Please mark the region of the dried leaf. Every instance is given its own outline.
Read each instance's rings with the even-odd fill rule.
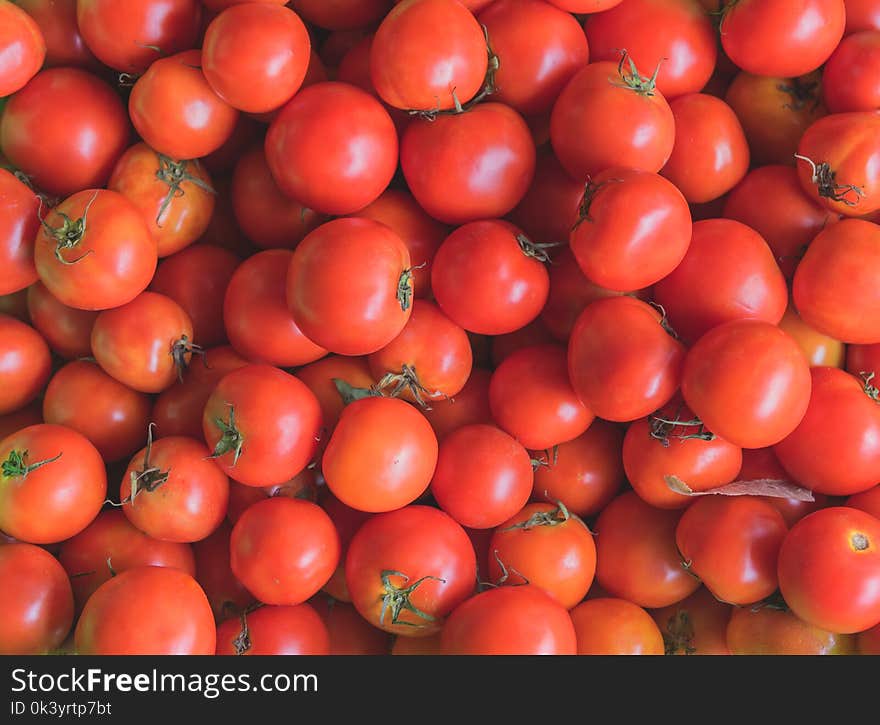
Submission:
[[[786,480],[778,479],[759,479],[744,481],[738,481],[706,491],[694,491],[681,479],[672,475],[666,475],[664,479],[668,487],[674,492],[687,496],[722,495],[733,496],[752,495],[791,499],[799,501],[810,502],[815,500],[811,491]]]

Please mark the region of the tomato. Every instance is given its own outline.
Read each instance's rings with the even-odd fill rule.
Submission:
[[[217,13],[221,12],[225,9],[232,6],[249,2],[257,2],[267,4],[274,4],[283,5],[287,3],[283,0],[202,0],[203,5],[209,10]]]
[[[594,61],[618,61],[621,48],[625,48],[639,67],[648,68],[661,67],[657,79],[657,87],[668,100],[685,94],[699,92],[706,85],[715,67],[717,55],[717,42],[711,20],[697,0],[625,0],[609,11],[588,16],[584,26]]]
[[[854,654],[856,649],[853,637],[833,633],[805,623],[790,611],[769,606],[764,606],[757,608],[734,608],[727,631],[728,643],[733,654],[760,655],[768,654],[789,655],[819,655]]]
[[[676,547],[675,533],[681,514],[677,511],[666,511],[652,507],[630,491],[620,495],[603,509],[595,523],[597,556],[596,569],[596,582],[612,596],[626,599],[643,607],[665,607],[680,601],[695,591],[701,584],[682,565],[681,557]]]
[[[537,317],[547,299],[549,284],[547,269],[541,261],[543,250],[534,247],[513,224],[498,220],[471,222],[458,228],[444,240],[436,254],[432,271],[432,287],[437,303],[445,314],[466,330],[480,334],[497,335],[512,332],[526,325]]]
[[[657,174],[629,169],[612,168],[602,172],[589,181],[579,209],[579,219],[574,223],[569,239],[571,250],[585,276],[592,283],[611,290],[626,291],[650,286],[673,272],[685,256],[691,239],[691,216],[687,201],[677,187]],[[634,207],[640,209],[637,215],[630,213]]]
[[[72,587],[77,612],[81,612],[86,602],[101,585],[119,573],[139,566],[154,566],[171,567],[195,576],[196,566],[192,549],[188,544],[160,541],[149,536],[133,526],[120,510],[105,510],[100,513],[88,527],[62,544],[58,556]]]
[[[880,69],[880,33],[876,30],[868,30],[851,35],[845,38],[830,57],[823,70],[822,83],[823,96],[828,109],[833,113],[856,111],[872,111],[880,107],[880,86],[876,81],[876,76]]]
[[[370,388],[375,382],[365,358],[330,355],[317,361],[304,366],[297,371],[296,375],[316,396],[321,408],[324,425],[328,433],[332,432],[345,406],[345,402],[333,379],[339,379],[356,389]]]
[[[430,293],[432,261],[437,249],[448,233],[447,227],[428,216],[408,192],[397,189],[387,189],[379,198],[357,213],[358,216],[380,222],[392,229],[401,239],[409,250],[412,266],[413,297],[418,298],[428,297]]]
[[[143,213],[157,246],[159,257],[165,257],[178,251],[200,238],[207,228],[215,204],[214,191],[209,173],[196,161],[176,161],[154,151],[145,144],[139,142],[126,151],[117,163],[108,183],[108,188],[125,196]]]
[[[525,115],[538,115],[550,111],[554,101],[570,78],[588,62],[589,52],[587,41],[576,20],[568,14],[546,3],[535,0],[498,0],[481,12],[478,20],[486,28],[492,50],[499,60],[499,66],[493,75],[497,90],[492,99],[506,104]]]
[[[224,521],[210,536],[195,543],[191,546],[195,559],[195,578],[204,591],[211,605],[217,622],[233,618],[254,603],[254,599],[232,572],[230,565],[230,539],[232,528],[230,524]],[[164,544],[171,547],[175,544]]]
[[[238,159],[232,181],[232,206],[236,220],[247,237],[260,248],[292,248],[308,233],[325,220],[324,216],[285,196],[273,179],[262,147],[256,147],[242,154]]]
[[[867,490],[849,497],[846,501],[846,506],[862,510],[880,519],[880,484]]]
[[[872,112],[835,113],[818,119],[804,132],[798,147],[798,171],[801,184],[808,195],[829,209],[845,216],[864,216],[880,209],[880,166],[877,161],[880,156],[880,114]]]
[[[650,613],[660,628],[665,644],[665,653],[671,655],[688,655],[692,654],[723,655],[731,654],[727,641],[727,629],[733,606],[718,601],[705,587],[700,587],[697,591],[685,599],[668,607],[654,610]]]
[[[778,165],[771,165],[753,169],[727,196],[724,203],[723,216],[742,223],[757,231],[767,243],[786,279],[790,280],[799,261],[810,242],[824,227],[836,220],[837,215],[808,197],[803,191],[794,168]],[[766,200],[772,196],[773,204],[767,204]]]
[[[306,338],[296,324],[286,303],[286,286],[287,272],[293,253],[286,250],[276,249],[262,252],[248,259],[237,268],[227,287],[223,307],[226,332],[234,349],[250,361],[270,364],[282,367],[292,367],[311,362],[325,355],[327,351]]]
[[[118,307],[131,301],[147,287],[154,273],[157,262],[157,248],[142,214],[128,199],[113,191],[96,189],[79,192],[68,198],[47,215],[35,243],[35,262],[40,279],[46,287],[62,304],[84,310],[102,310]]]
[[[44,654],[60,646],[69,633],[73,620],[73,598],[70,582],[64,569],[52,555],[40,547],[24,543],[0,545],[0,578],[6,584],[4,602],[5,615],[0,630],[0,655],[15,655]]]
[[[376,627],[401,636],[424,637],[437,632],[448,614],[471,595],[476,584],[476,559],[470,541],[462,528],[442,511],[425,506],[408,506],[398,510],[374,516],[361,526],[351,541],[345,561],[345,575],[352,602],[362,617]]]
[[[340,553],[339,537],[332,522],[325,512],[311,502],[281,497],[276,497],[257,502],[247,509],[235,525],[230,539],[231,567],[234,574],[255,597],[266,604],[291,605],[302,603],[319,591],[329,579],[338,564]]]
[[[428,487],[437,462],[438,448],[436,437],[428,422],[417,409],[398,399],[379,397],[368,397],[352,402],[343,410],[324,452],[321,467],[330,491],[344,503],[359,510],[371,512],[392,511],[415,501]]]
[[[0,5],[0,73],[0,97],[9,96],[24,87],[39,71],[46,56],[46,42],[39,26],[26,11],[10,2],[4,0]]]
[[[479,368],[473,368],[467,381],[459,393],[447,399],[432,401],[430,409],[423,411],[439,441],[443,441],[449,434],[466,425],[492,422],[488,393],[491,375],[489,371]]]
[[[577,647],[575,627],[567,611],[543,590],[533,586],[503,586],[487,590],[469,599],[453,612],[443,630],[441,642],[443,654],[536,655],[576,655]]]
[[[0,459],[2,466],[0,477],[0,530],[22,541],[39,544],[55,543],[71,537],[80,532],[95,519],[105,500],[107,484],[104,463],[95,447],[80,433],[61,425],[39,424],[19,430],[0,441]]]
[[[290,374],[267,365],[251,364],[229,372],[219,381],[205,404],[202,422],[205,440],[212,449],[214,460],[229,477],[246,485],[264,486],[282,483],[292,478],[308,464],[316,449],[321,424],[320,409],[316,398],[304,384]]]
[[[847,35],[864,30],[880,30],[880,7],[875,0],[845,0],[846,12],[846,25],[845,32]]]
[[[735,445],[745,448],[760,448],[776,444],[792,432],[804,416],[809,402],[810,382],[809,366],[796,342],[779,328],[761,320],[735,320],[714,328],[704,335],[689,351],[684,364],[681,386],[685,401],[708,430]]]
[[[48,346],[42,336],[30,326],[12,317],[0,313],[0,337],[4,342],[4,350],[0,364],[0,414],[10,413],[28,404],[38,396],[49,378],[51,371],[51,358]]]
[[[3,279],[0,283],[0,294],[6,295],[26,288],[37,280],[37,274],[33,260],[33,245],[39,229],[39,219],[40,203],[34,192],[5,169],[0,168],[0,231],[0,262],[3,266],[4,272]]]
[[[356,29],[370,26],[386,14],[392,3],[391,0],[335,0],[331,3],[324,0],[294,0],[290,4],[292,8],[310,23],[319,27],[334,30]]]
[[[312,469],[306,468],[291,479],[281,484],[263,487],[248,486],[232,481],[229,487],[229,501],[226,515],[229,522],[234,525],[245,511],[253,504],[264,499],[279,496],[316,502],[317,496],[316,472]]]
[[[664,655],[664,640],[656,623],[644,609],[624,599],[606,598],[598,598],[585,601],[570,611],[577,637],[577,653],[583,655]]]
[[[613,167],[625,167],[657,173],[668,160],[673,149],[675,120],[666,99],[655,87],[654,80],[640,75],[631,59],[623,57],[619,66],[609,60],[591,63],[575,74],[560,94],[553,108],[550,129],[552,147],[565,170],[576,180],[585,181],[591,176]]]
[[[26,12],[37,24],[45,42],[45,67],[72,66],[87,68],[94,68],[98,66],[98,62],[86,45],[77,24],[76,11],[77,0],[16,0],[16,4]]]
[[[685,347],[661,326],[660,314],[646,302],[627,296],[602,298],[587,306],[574,325],[568,347],[568,370],[573,388],[584,404],[600,418],[613,421],[631,421],[648,415],[668,402],[678,389]]]
[[[790,304],[779,324],[781,328],[797,341],[812,367],[821,366],[842,367],[845,353],[843,344],[839,341],[816,331],[804,322]]]
[[[410,255],[400,237],[383,224],[366,219],[346,218],[325,223],[308,235],[294,251],[287,273],[287,302],[297,326],[314,343],[336,353],[348,355],[365,355],[378,351],[393,340],[404,328],[412,312],[412,280]]]
[[[228,619],[217,627],[217,655],[330,655],[330,638],[327,628],[314,608],[308,604],[302,603],[291,606],[261,606],[249,612],[242,612],[240,617]]]
[[[418,203],[429,215],[445,223],[459,225],[481,219],[489,219],[502,216],[510,211],[522,200],[532,181],[536,156],[535,146],[526,123],[516,111],[500,103],[486,102],[460,112],[428,118],[417,118],[408,124],[401,138],[400,163],[407,185]]]
[[[386,189],[395,172],[398,159],[398,140],[393,122],[381,103],[363,90],[345,83],[328,82],[313,85],[301,91],[281,111],[270,126],[265,142],[266,159],[272,175],[282,192],[304,206],[325,214],[345,215],[358,211],[372,202]]]
[[[880,374],[880,344],[875,344],[871,345],[850,345],[846,346],[846,370],[854,375],[859,376],[867,375],[871,373]]]
[[[387,14],[376,32],[371,51],[371,74],[374,87],[383,101],[396,108],[432,111],[450,109],[473,98],[483,85],[488,63],[486,40],[479,24],[470,11],[454,0],[404,0]]]
[[[842,38],[845,24],[845,11],[844,0],[808,0],[795,4],[783,0],[744,0],[735,4],[728,4],[724,9],[721,22],[721,44],[728,57],[740,68],[754,74],[787,78],[799,76],[814,70],[826,61]]]
[[[150,291],[164,295],[178,304],[189,317],[192,323],[193,337],[203,347],[212,347],[226,342],[226,333],[222,312],[222,302],[232,276],[240,261],[234,254],[224,249],[208,245],[195,245],[177,252],[160,263],[149,287]]]
[[[251,113],[263,113],[277,109],[289,100],[299,89],[305,77],[310,58],[311,42],[305,26],[296,13],[284,7],[259,2],[231,6],[210,22],[204,37],[202,67],[206,79],[216,93],[234,108]]]
[[[599,13],[611,9],[619,4],[622,0],[547,0],[550,4],[572,13]]]
[[[847,634],[866,630],[880,623],[880,550],[877,543],[880,539],[880,520],[864,512],[846,507],[831,507],[810,514],[795,525],[783,543],[779,556],[779,584],[782,595],[794,614],[809,624],[836,633]]]
[[[138,566],[121,573],[102,584],[87,602],[75,630],[76,651],[80,654],[92,655],[125,654],[153,655],[160,654],[214,654],[216,633],[210,605],[203,591],[190,575],[170,567]],[[133,618],[130,613],[143,607],[149,616]]]
[[[9,100],[0,119],[0,151],[16,167],[26,174],[37,188],[55,196],[66,196],[85,189],[103,186],[109,178],[114,165],[129,143],[129,123],[123,104],[111,87],[93,75],[77,68],[56,68],[40,72],[20,91]]]
[[[149,146],[172,159],[192,159],[204,156],[220,148],[231,136],[236,126],[238,111],[224,101],[214,92],[201,71],[201,50],[187,50],[155,61],[136,82],[129,98],[129,113],[133,124],[138,133]]]

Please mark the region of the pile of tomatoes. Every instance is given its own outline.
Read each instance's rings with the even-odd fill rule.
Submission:
[[[0,0],[0,579],[4,600],[0,652],[304,654],[528,653],[561,654],[880,653],[880,354],[880,0],[234,0]]]

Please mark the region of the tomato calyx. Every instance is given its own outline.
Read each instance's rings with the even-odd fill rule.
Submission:
[[[384,624],[386,613],[390,611],[392,625],[403,625],[417,627],[421,627],[428,623],[433,623],[437,619],[432,615],[424,612],[410,602],[411,594],[427,580],[437,581],[445,584],[447,580],[429,575],[420,578],[408,586],[402,587],[395,586],[390,580],[391,576],[401,578],[404,584],[408,583],[410,578],[401,572],[393,570],[383,570],[380,575],[383,588],[382,605],[379,618],[380,624]],[[423,623],[403,621],[400,620],[400,616],[403,611],[408,611],[425,621]]]
[[[568,242],[559,242],[537,243],[532,241],[523,233],[516,234],[516,240],[523,254],[529,258],[533,258],[542,263],[552,263],[551,256],[547,250],[563,246]]]
[[[183,183],[188,182],[211,194],[216,195],[215,189],[201,179],[189,173],[188,166],[192,163],[198,165],[198,161],[183,160],[177,161],[163,154],[156,152],[159,164],[155,175],[158,180],[168,186],[168,190],[160,206],[156,219],[157,226],[162,227],[161,221],[171,204],[174,198],[185,196],[185,191],[181,188]]]
[[[413,270],[419,267],[412,267],[404,269],[399,278],[398,283],[396,297],[400,305],[402,311],[406,312],[412,305],[414,293],[413,286]]]
[[[601,189],[612,183],[622,183],[623,179],[613,178],[606,179],[598,183],[593,182],[591,178],[588,178],[578,208],[578,217],[570,229],[573,231],[585,221],[592,223],[594,221],[590,214],[590,208],[596,196]]]
[[[811,182],[817,186],[819,196],[836,202],[840,202],[851,207],[857,206],[865,193],[862,188],[852,184],[839,184],[836,180],[836,172],[832,170],[829,163],[823,162],[818,164],[808,157],[796,153],[794,158],[807,162],[810,166],[812,175]],[[849,194],[855,194],[855,199],[850,198]]]
[[[0,469],[4,477],[15,479],[25,479],[29,474],[45,465],[55,462],[62,456],[62,452],[51,458],[31,463],[28,462],[29,454],[28,450],[14,450],[9,453],[7,459],[0,464]]]
[[[422,385],[414,366],[404,364],[400,373],[387,372],[378,382],[376,389],[384,395],[386,390],[393,387],[387,395],[391,397],[398,397],[405,391],[409,391],[418,405],[425,410],[431,410],[430,405],[426,402],[425,397],[432,398],[449,398],[439,391],[430,391]]]
[[[558,460],[559,446],[555,444],[552,448],[540,452],[537,457],[530,457],[530,461],[533,471],[537,470],[542,467],[551,468],[557,464]]]
[[[777,611],[789,611],[789,606],[785,601],[780,591],[777,589],[776,591],[764,599],[749,606],[749,610],[752,612],[757,612],[763,609],[769,609]]]
[[[377,387],[373,386],[369,388],[356,388],[344,380],[337,378],[331,379],[344,403],[346,405],[358,400],[371,397],[386,397]]]
[[[621,58],[617,68],[619,79],[611,79],[612,85],[626,88],[646,97],[651,97],[656,95],[656,82],[663,59],[660,60],[654,70],[653,74],[649,77],[645,77],[640,75],[634,62],[625,49],[621,51]],[[623,70],[626,63],[628,66],[628,71]]]
[[[207,368],[206,350],[201,346],[191,342],[185,333],[180,338],[173,343],[170,351],[177,374],[178,381],[182,383],[185,370],[188,368],[189,363],[186,358],[187,355],[201,355],[206,368]]]
[[[141,470],[130,472],[130,495],[124,503],[129,503],[134,506],[136,498],[142,491],[152,492],[168,481],[170,469],[163,471],[159,468],[151,465],[150,460],[153,442],[153,433],[154,422],[149,422],[147,441]]]
[[[880,388],[876,387],[872,382],[875,376],[874,371],[870,372],[860,371],[859,375],[862,379],[863,383],[863,389],[865,393],[869,397],[875,402],[880,402]]]
[[[678,415],[671,419],[655,415],[649,417],[649,435],[660,442],[663,447],[669,447],[670,443],[669,439],[674,438],[680,440],[697,440],[712,441],[716,439],[716,435],[706,429],[702,420],[697,417],[682,421]],[[679,428],[684,428],[682,432],[674,432]]]
[[[679,610],[669,618],[665,629],[661,632],[664,642],[665,655],[674,655],[679,652],[689,655],[697,654],[697,650],[694,644],[695,631],[689,612],[683,610]]]
[[[233,452],[233,457],[232,468],[236,465],[242,453],[244,441],[244,437],[241,432],[237,429],[235,422],[235,405],[226,403],[229,408],[229,417],[228,421],[216,416],[213,421],[215,426],[221,430],[221,437],[217,442],[213,451],[209,458],[218,458],[228,453]]]
[[[793,111],[800,111],[809,105],[811,112],[817,109],[821,101],[821,97],[819,91],[819,81],[806,81],[801,78],[788,79],[782,83],[777,84],[776,89],[787,94],[792,98],[791,103],[786,103],[783,107]]]
[[[493,549],[493,557],[501,570],[501,574],[496,582],[486,582],[481,584],[487,587],[496,588],[502,586],[524,586],[529,584],[530,580],[524,575],[512,566],[507,566],[502,560],[497,549]],[[507,583],[511,576],[516,574],[522,581],[518,583]]]
[[[560,501],[556,501],[556,508],[551,511],[539,511],[531,515],[526,521],[522,521],[500,530],[502,532],[510,531],[520,529],[527,531],[538,526],[556,526],[564,523],[570,520],[572,516],[565,505]]]
[[[650,301],[647,303],[660,313],[659,323],[664,331],[676,340],[681,340],[678,334],[670,324],[665,308],[660,304],[654,301]]]
[[[98,194],[97,189],[83,210],[83,216],[73,220],[63,212],[55,210],[62,220],[62,224],[58,227],[51,227],[41,215],[42,197],[40,201],[40,208],[38,215],[46,236],[55,240],[55,246],[54,255],[58,262],[64,265],[72,265],[78,263],[94,251],[90,249],[75,259],[69,260],[64,258],[63,252],[78,247],[87,232],[87,215]]]

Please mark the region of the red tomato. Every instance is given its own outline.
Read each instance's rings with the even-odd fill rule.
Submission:
[[[809,402],[810,384],[809,366],[796,342],[777,327],[759,320],[735,320],[714,328],[704,335],[690,350],[685,360],[681,386],[684,399],[708,430],[735,445],[745,448],[760,448],[776,444],[792,432],[804,416]]]
[[[577,653],[583,655],[663,655],[665,651],[663,637],[656,623],[644,609],[626,600],[610,598],[598,598],[585,601],[570,611],[577,638]]]
[[[340,30],[361,28],[369,26],[386,14],[392,3],[391,0],[335,0],[331,3],[324,0],[293,0],[290,4],[292,8],[310,23],[319,27],[334,30]]]
[[[286,301],[286,286],[287,272],[293,253],[282,248],[262,252],[249,258],[237,268],[228,285],[223,305],[223,312],[226,332],[234,349],[251,362],[265,363],[282,367],[293,367],[309,363],[324,356],[328,352],[307,338],[296,325]]]
[[[844,362],[845,350],[843,343],[828,336],[818,332],[804,322],[790,303],[778,326],[796,340],[804,353],[811,367],[821,366],[842,367]]]
[[[849,507],[831,507],[810,514],[795,525],[783,543],[779,556],[778,570],[780,591],[794,614],[809,624],[833,632],[845,634],[864,631],[880,623],[880,550],[877,543],[880,539],[880,520],[866,513]]]
[[[553,148],[562,165],[574,179],[584,181],[591,176],[613,167],[625,167],[657,173],[668,160],[673,149],[675,126],[673,114],[663,95],[656,89],[654,80],[640,75],[630,59],[622,58],[620,65],[607,61],[591,63],[573,76],[556,101],[551,116],[550,135]]]
[[[796,4],[783,0],[745,0],[724,7],[721,23],[721,41],[723,49],[732,61],[742,69],[754,74],[787,78],[799,76],[814,70],[827,60],[842,38],[845,24],[845,11],[844,0],[806,0]]]
[[[37,24],[45,41],[45,67],[72,66],[87,68],[94,68],[98,66],[97,60],[85,44],[77,23],[77,0],[16,0],[16,4],[24,10]]]
[[[398,399],[379,397],[368,397],[350,402],[342,412],[324,452],[321,465],[329,490],[345,504],[362,511],[373,512],[392,511],[413,502],[427,490],[437,462],[438,448],[436,437],[426,419],[416,408]]]
[[[572,13],[599,13],[610,9],[619,4],[622,0],[547,0],[550,4]]]
[[[61,645],[69,633],[73,620],[73,598],[70,582],[64,569],[52,555],[40,547],[24,543],[0,545],[0,578],[5,584],[4,607],[5,612],[0,629],[0,654],[7,655],[45,654]]]
[[[680,601],[695,591],[700,585],[699,581],[684,568],[675,541],[675,531],[681,515],[679,511],[664,511],[646,504],[632,491],[620,495],[604,508],[595,524],[597,554],[596,579],[599,585],[613,596],[625,599],[644,607],[665,607]]]
[[[321,425],[321,412],[316,398],[304,384],[290,374],[267,365],[252,364],[231,371],[219,381],[205,404],[202,422],[204,436],[218,465],[229,477],[246,485],[263,486],[284,483],[305,468],[315,453]]]
[[[532,466],[528,452],[513,438],[494,426],[483,424],[463,425],[447,435],[440,446],[436,469],[431,482],[431,492],[440,507],[462,526],[479,529],[493,528],[500,525],[522,509],[529,499],[533,482]]]
[[[226,515],[229,522],[234,525],[248,508],[255,503],[264,499],[279,496],[316,502],[317,498],[316,472],[312,469],[306,468],[291,479],[281,484],[263,487],[248,486],[232,481],[229,487],[229,501]]]
[[[66,306],[56,299],[40,281],[27,288],[27,307],[32,324],[40,333],[53,351],[65,359],[71,359],[90,356],[91,352],[90,334],[98,312],[82,310]]]
[[[574,325],[568,347],[568,370],[573,388],[585,405],[599,417],[613,421],[630,421],[646,416],[666,404],[678,390],[685,347],[662,327],[660,314],[646,302],[627,296],[616,296],[598,300],[587,306]]]
[[[789,611],[768,606],[757,608],[734,608],[727,630],[727,640],[732,653],[742,655],[821,655],[854,654],[856,649],[854,637],[833,633],[808,624]]]
[[[579,208],[579,218],[574,224],[569,237],[570,248],[586,278],[595,285],[622,292],[650,286],[673,272],[685,256],[691,239],[691,216],[687,201],[677,187],[656,173],[614,168],[602,172],[589,181]],[[638,214],[631,213],[637,207]]]
[[[880,30],[880,4],[875,0],[845,0],[846,14],[846,24],[845,33],[848,35],[863,30]]]
[[[618,61],[620,50],[625,48],[639,67],[652,69],[659,65],[660,71],[657,77],[657,87],[668,100],[685,94],[699,92],[706,85],[715,67],[717,55],[717,42],[710,18],[697,0],[625,0],[611,10],[588,16],[584,26],[594,61]]]
[[[412,278],[409,252],[399,236],[383,224],[366,219],[346,218],[327,222],[310,233],[294,251],[287,273],[287,303],[300,330],[313,342],[335,353],[347,355],[365,355],[378,351],[394,339],[404,328],[412,312]]]
[[[217,627],[217,655],[323,655],[330,654],[330,638],[327,628],[314,608],[307,603],[290,606],[262,606],[250,612],[244,612],[237,618],[230,618]]]
[[[653,610],[651,614],[659,626],[663,636],[666,654],[677,655],[704,654],[709,655],[731,655],[727,642],[727,629],[733,606],[718,601],[705,587],[701,587],[696,592],[685,599],[671,606]]]
[[[445,617],[473,593],[477,577],[475,553],[466,533],[454,520],[441,511],[427,506],[408,506],[398,510],[376,515],[363,524],[351,540],[345,562],[345,575],[352,602],[362,617],[376,627],[398,635],[417,637],[429,636],[439,630]]]
[[[39,73],[7,103],[0,119],[0,150],[12,164],[28,176],[36,187],[52,195],[66,196],[85,189],[103,186],[109,178],[114,165],[129,143],[129,124],[123,104],[111,87],[93,75],[77,68],[54,68]]]
[[[521,116],[509,107],[500,103],[481,103],[463,112],[429,118],[418,118],[409,123],[401,138],[400,163],[407,185],[418,203],[431,216],[445,223],[458,225],[477,220],[504,216],[522,200],[532,181],[536,157],[535,146],[527,125]]]
[[[133,526],[120,510],[103,510],[88,527],[62,544],[58,556],[72,586],[77,612],[81,612],[85,604],[98,587],[121,572],[140,566],[154,566],[171,567],[195,576],[196,567],[192,548],[187,544],[159,541],[149,536]]]
[[[37,273],[33,262],[34,241],[39,230],[39,219],[40,203],[34,192],[5,169],[0,169],[0,231],[0,262],[4,271],[3,278],[0,282],[0,294],[5,295],[22,290],[37,281]]]
[[[470,11],[454,0],[404,0],[388,13],[376,32],[371,51],[371,72],[373,84],[382,100],[396,108],[428,111],[450,109],[473,98],[482,87],[488,66],[487,46],[481,27]]]
[[[247,3],[227,8],[209,24],[204,37],[202,67],[206,79],[216,93],[234,108],[251,113],[263,113],[277,109],[293,97],[303,83],[309,63],[311,44],[307,29],[296,13],[285,7],[261,3]]]
[[[238,117],[238,111],[224,101],[214,92],[201,71],[201,50],[188,50],[156,60],[137,81],[132,89],[129,101],[129,113],[133,124],[138,133],[149,146],[173,159],[192,159],[204,156],[220,148],[232,136]]]
[[[436,254],[432,271],[432,288],[438,305],[452,320],[468,331],[480,334],[497,335],[513,332],[537,318],[547,298],[549,282],[547,269],[541,261],[543,250],[534,247],[515,226],[500,220],[489,220],[469,223],[457,229],[444,240]]]
[[[0,97],[9,96],[24,87],[39,71],[46,56],[46,42],[39,26],[26,11],[12,3],[5,0],[0,3]]]
[[[388,634],[368,623],[357,611],[354,607],[326,596],[318,595],[313,604],[327,628],[330,639],[330,654],[345,655],[389,655],[390,643]],[[415,638],[417,642],[421,638]]]
[[[846,370],[854,375],[858,376],[867,375],[871,373],[880,374],[880,344],[875,344],[871,345],[850,345],[846,346]]]
[[[304,206],[325,214],[345,215],[358,211],[372,202],[386,189],[395,172],[398,159],[398,142],[394,123],[380,102],[365,91],[345,83],[329,82],[312,85],[300,92],[282,110],[271,124],[265,140],[266,159],[272,175],[282,192]]]
[[[375,382],[365,358],[330,355],[297,370],[296,376],[316,395],[321,408],[324,425],[329,435],[333,430],[346,404],[333,379],[339,379],[356,389],[370,388]]]
[[[423,412],[433,429],[439,441],[443,441],[449,434],[466,425],[482,423],[492,423],[488,394],[491,375],[489,371],[479,368],[473,368],[470,376],[461,391],[451,398],[432,401],[430,409]]]
[[[880,71],[880,31],[868,30],[846,37],[835,50],[824,67],[822,79],[822,91],[825,102],[831,114],[852,111],[872,111],[880,107],[880,84],[876,79]]]
[[[0,313],[0,337],[3,341],[4,349],[0,364],[0,414],[10,413],[28,404],[39,395],[49,378],[51,371],[51,358],[48,346],[42,336],[30,326],[12,317]]]
[[[134,654],[143,655],[174,654],[181,655],[190,654],[205,655],[215,653],[216,633],[211,607],[203,591],[191,576],[174,568],[151,566],[139,566],[120,573],[100,586],[86,604],[75,631],[76,650],[79,654],[94,655]],[[131,618],[131,612],[143,607],[151,614],[147,617]]]
[[[577,642],[575,628],[567,611],[543,590],[533,586],[503,586],[485,591],[469,599],[453,612],[443,630],[441,642],[443,654],[536,655],[572,655],[577,653]]]
[[[193,544],[191,548],[195,558],[195,577],[207,596],[214,612],[215,619],[219,622],[233,618],[254,603],[254,599],[232,572],[230,565],[230,539],[232,528],[229,522],[222,522],[220,526],[208,537]],[[164,544],[168,546],[189,546],[185,545]]]

